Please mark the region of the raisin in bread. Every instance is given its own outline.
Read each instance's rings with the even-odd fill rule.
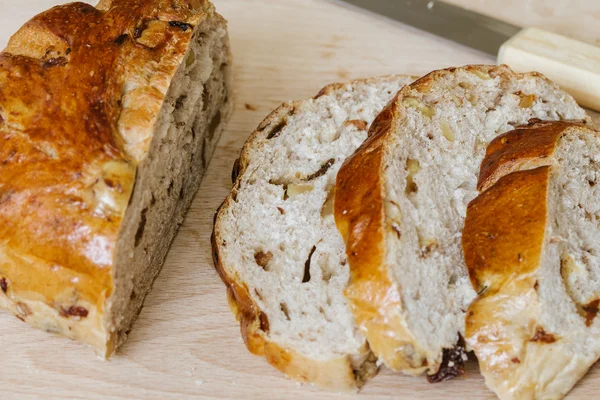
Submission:
[[[526,126],[500,136],[490,144],[481,169],[479,186],[483,192],[469,204],[463,235],[464,255],[473,287],[479,294],[468,310],[466,320],[466,342],[475,352],[487,384],[502,399],[561,399],[600,357],[600,319],[596,318],[600,302],[600,231],[598,189],[597,183],[600,178],[600,133],[580,125],[559,122],[543,123]]]
[[[0,60],[0,306],[33,326],[92,345],[101,356],[108,356],[124,341],[163,262],[171,242],[196,191],[231,108],[229,99],[230,57],[226,23],[207,0],[102,0],[97,8],[80,2],[55,7],[33,18],[12,37]]]
[[[343,293],[349,274],[343,243],[333,220],[333,195],[336,175],[345,158],[352,154],[367,137],[367,130],[376,115],[402,86],[414,80],[408,77],[386,77],[329,86],[325,88],[313,99],[285,104],[272,113],[251,136],[234,168],[234,188],[216,215],[213,242],[216,267],[227,286],[232,308],[240,320],[242,333],[248,348],[254,354],[265,356],[270,363],[294,379],[337,390],[354,389],[377,370],[366,341],[357,328]]]
[[[539,74],[516,74],[504,66],[468,66],[434,72],[403,89],[377,118],[370,129],[370,137],[352,157],[348,159],[338,174],[335,201],[336,221],[346,243],[351,275],[346,293],[359,324],[375,354],[390,368],[412,374],[428,373],[430,381],[440,381],[457,375],[466,356],[461,341],[464,331],[465,310],[476,295],[470,284],[462,253],[461,234],[468,202],[476,196],[477,173],[488,142],[498,135],[534,118],[588,120],[585,113],[572,98]]]

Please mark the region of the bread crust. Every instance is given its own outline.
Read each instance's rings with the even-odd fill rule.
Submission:
[[[458,68],[450,68],[445,70],[435,71],[402,89],[376,120],[370,130],[370,137],[345,163],[338,174],[334,213],[337,225],[346,243],[351,273],[350,282],[345,292],[360,328],[365,334],[374,353],[390,368],[414,375],[427,371],[432,374],[437,372],[442,360],[440,354],[430,354],[419,346],[419,342],[410,331],[402,314],[403,308],[398,284],[389,277],[389,269],[385,262],[385,232],[395,228],[386,224],[384,217],[385,201],[383,174],[382,168],[392,136],[405,109],[402,100],[417,92],[423,93],[444,76],[455,72]],[[536,73],[516,74],[505,66],[487,66],[473,65],[461,68],[476,74],[487,74],[493,77],[500,76],[507,80],[540,75]]]
[[[463,248],[472,285],[479,294],[469,307],[466,316],[466,342],[476,353],[487,385],[502,399],[561,399],[585,373],[594,362],[593,355],[573,354],[565,340],[540,322],[541,303],[536,272],[541,266],[541,258],[546,240],[548,217],[549,178],[557,161],[552,158],[560,137],[582,129],[582,125],[563,122],[550,123],[546,122],[520,127],[497,138],[490,144],[480,172],[480,185],[486,190],[469,204],[463,235]]]
[[[565,130],[574,126],[584,126],[585,123],[560,121],[550,122],[533,121],[527,125],[519,127],[512,131],[495,138],[487,147],[485,160],[482,162],[478,184],[478,189],[481,193],[494,184],[499,178],[517,170],[531,169],[549,164],[547,159],[553,154],[558,139],[563,135]]]
[[[387,366],[394,369],[410,371],[417,376],[425,370],[424,359],[412,357],[422,352],[417,346],[414,338],[406,328],[402,317],[398,312],[402,306],[399,290],[389,277],[384,261],[384,243],[383,184],[380,172],[384,154],[383,148],[388,134],[394,131],[398,113],[394,99],[380,114],[372,124],[368,139],[354,155],[348,159],[338,174],[337,178],[334,211],[337,226],[347,246],[346,251],[350,266],[350,283],[345,292],[359,326],[368,339],[371,348],[377,356],[388,355],[384,359]],[[389,331],[389,335],[373,335],[373,332]],[[355,176],[361,176],[361,180],[356,180]]]
[[[208,0],[102,0],[97,8],[84,3],[74,3],[55,7],[31,19],[12,38],[0,57],[0,133],[3,143],[0,147],[0,278],[7,283],[7,290],[0,294],[0,305],[32,325],[92,345],[102,356],[110,353],[113,332],[108,331],[105,312],[114,288],[113,264],[115,249],[124,216],[135,183],[137,166],[146,156],[153,136],[153,129],[174,74],[182,63],[196,27],[208,18],[220,18]],[[30,312],[19,312],[27,307]]]
[[[221,237],[220,220],[234,199],[242,177],[246,171],[251,158],[251,152],[261,147],[260,142],[289,115],[293,113],[296,106],[300,105],[303,101],[298,101],[284,104],[269,114],[251,135],[242,149],[240,157],[235,161],[232,172],[234,187],[215,215],[214,226],[212,237],[213,259],[216,270],[227,287],[228,298],[230,307],[240,323],[240,329],[248,350],[255,355],[264,356],[269,363],[294,380],[311,383],[323,388],[338,391],[356,391],[367,379],[378,372],[368,347],[366,347],[358,360],[352,360],[349,356],[323,362],[309,358],[291,349],[282,347],[268,339],[268,319],[252,299],[245,284],[237,277],[231,275],[227,272],[230,268],[222,264],[221,252],[225,238]],[[315,98],[330,94],[345,87],[348,84],[336,83],[324,87]],[[377,80],[388,79],[393,80],[394,76],[354,81],[350,84],[368,83]]]
[[[228,274],[222,264],[219,254],[219,233],[215,230],[211,238],[213,251],[213,259],[216,270],[227,287],[228,302],[231,310],[240,324],[241,333],[248,350],[255,355],[265,357],[269,363],[292,379],[302,382],[314,384],[321,387],[339,391],[351,391],[357,389],[356,378],[351,364],[347,358],[341,358],[324,362],[320,362],[310,359],[295,351],[280,346],[276,343],[268,340],[266,333],[269,328],[268,318],[253,301],[250,296],[247,288],[244,284]],[[226,207],[225,202],[222,207]]]

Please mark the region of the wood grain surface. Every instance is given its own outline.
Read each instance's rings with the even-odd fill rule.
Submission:
[[[326,0],[215,0],[217,8],[229,21],[235,64],[236,110],[222,139],[199,192],[170,252],[166,263],[127,342],[110,362],[96,360],[92,351],[84,346],[31,329],[14,317],[0,311],[0,399],[185,399],[192,398],[297,399],[301,398],[338,399],[354,397],[322,391],[287,380],[262,359],[248,354],[239,333],[239,327],[228,308],[224,288],[212,266],[209,240],[214,212],[229,191],[232,164],[247,136],[270,111],[284,101],[312,96],[328,82],[392,73],[423,74],[434,69],[471,63],[494,63],[494,58],[385,19],[339,6]],[[537,26],[593,43],[600,43],[600,3],[596,0],[451,0],[457,4],[523,25]],[[457,399],[493,399],[477,372],[476,364],[470,363],[467,377],[444,384],[430,385],[422,378],[412,378],[384,370],[361,391],[361,399]],[[56,0],[0,0],[0,44],[4,45],[9,36],[32,15],[60,2]],[[597,399],[600,391],[600,367],[596,366],[571,394],[571,398]]]

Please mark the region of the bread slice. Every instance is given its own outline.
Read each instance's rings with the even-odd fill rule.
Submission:
[[[103,0],[96,8],[88,4],[74,3],[52,8],[29,21],[12,38],[0,58],[0,305],[31,325],[93,346],[101,356],[109,356],[126,338],[195,193],[230,112],[230,55],[226,23],[209,1],[200,0]]]
[[[233,171],[234,189],[216,214],[213,238],[215,265],[227,287],[233,309],[241,323],[242,334],[249,350],[255,354],[265,356],[270,363],[294,379],[337,390],[355,390],[376,368],[365,339],[356,326],[343,292],[348,280],[348,270],[343,243],[333,220],[333,194],[336,175],[345,158],[352,154],[367,137],[367,130],[376,115],[403,85],[412,82],[414,78],[399,76],[372,79],[328,86],[312,99],[284,104],[267,117],[246,143]]]
[[[457,376],[466,355],[460,339],[464,334],[465,311],[476,294],[470,284],[462,253],[461,234],[467,205],[476,195],[477,173],[488,142],[498,135],[533,118],[552,120],[567,119],[588,121],[588,117],[572,98],[539,74],[515,74],[505,66],[468,66],[434,72],[403,89],[377,118],[370,129],[370,137],[344,165],[338,174],[335,201],[336,221],[346,243],[351,272],[351,278],[346,293],[358,322],[374,352],[390,368],[412,374],[428,373],[430,381],[435,382]]]
[[[600,233],[598,189],[597,183],[600,178],[600,133],[580,125],[559,122],[549,123],[544,122],[518,128],[497,138],[490,144],[482,165],[479,186],[483,192],[469,204],[463,236],[464,253],[472,284],[479,295],[470,306],[466,318],[466,342],[475,352],[487,384],[501,399],[561,399],[600,357],[600,319],[596,318],[600,302]]]

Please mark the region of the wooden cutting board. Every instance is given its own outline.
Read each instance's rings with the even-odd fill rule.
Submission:
[[[493,58],[408,27],[371,15],[340,7],[325,0],[215,0],[217,8],[230,22],[230,31],[235,59],[235,113],[222,139],[198,194],[128,341],[110,362],[96,360],[92,351],[84,346],[31,329],[12,316],[0,312],[0,399],[173,399],[204,398],[295,399],[299,398],[340,399],[347,396],[322,391],[287,380],[261,358],[250,355],[242,342],[238,325],[228,309],[224,288],[212,266],[209,240],[214,212],[230,189],[230,173],[233,162],[248,135],[270,111],[284,101],[312,96],[326,83],[374,75],[397,73],[421,75],[434,69],[471,63],[494,63]],[[501,1],[452,0],[458,4],[522,25],[535,25],[594,43],[600,38],[600,3],[596,0],[507,0]],[[475,364],[470,363],[467,378],[432,386],[422,378],[411,378],[384,370],[361,391],[361,398],[494,399],[493,395],[486,389]],[[4,45],[10,34],[34,14],[60,2],[56,0],[1,0],[0,44]],[[600,390],[600,367],[595,367],[571,394],[571,398],[597,398]]]

